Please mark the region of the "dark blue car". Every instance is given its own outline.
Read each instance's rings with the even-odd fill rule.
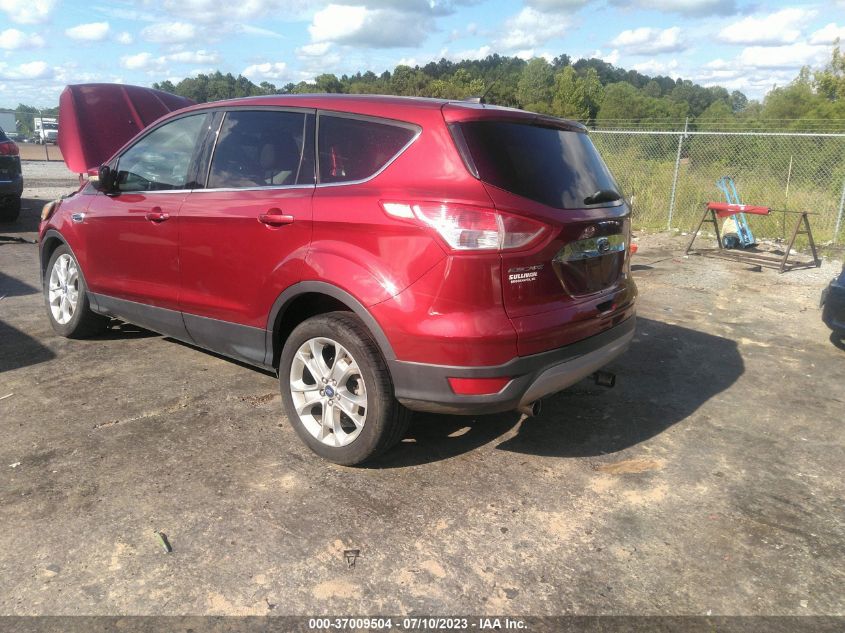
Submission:
[[[822,293],[821,304],[823,309],[822,318],[825,324],[832,329],[835,334],[842,338],[845,338],[845,265],[842,271],[829,285]]]
[[[0,131],[0,222],[7,222],[16,220],[20,212],[23,187],[23,181],[18,147],[15,142],[9,139],[1,128]]]

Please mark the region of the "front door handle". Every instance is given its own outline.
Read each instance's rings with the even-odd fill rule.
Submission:
[[[162,211],[159,207],[154,207],[151,211],[146,213],[145,216],[146,219],[154,223],[160,223],[165,221],[169,219],[169,214]]]
[[[284,214],[278,209],[269,209],[267,213],[259,215],[258,220],[262,223],[268,226],[277,227],[293,223],[295,219],[294,216]]]
[[[83,222],[85,217],[85,213],[83,212],[79,212],[71,214],[71,218],[74,223],[81,223]]]

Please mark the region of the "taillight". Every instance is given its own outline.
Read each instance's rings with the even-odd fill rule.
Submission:
[[[15,156],[19,155],[19,148],[14,142],[10,141],[6,141],[4,142],[0,142],[0,155],[11,156]]]
[[[382,207],[389,216],[405,219],[415,219],[434,229],[450,248],[461,251],[497,251],[522,249],[532,245],[545,235],[548,229],[547,225],[530,219],[504,213],[495,210],[467,205],[425,202],[419,203],[393,202],[381,202]]]

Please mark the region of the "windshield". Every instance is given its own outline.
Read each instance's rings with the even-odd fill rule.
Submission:
[[[555,208],[568,209],[617,205],[621,199],[621,191],[588,136],[584,133],[519,123],[492,121],[473,121],[459,125],[479,178],[487,183]]]

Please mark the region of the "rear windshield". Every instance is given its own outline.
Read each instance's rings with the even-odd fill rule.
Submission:
[[[0,142],[6,141],[9,139],[8,138],[1,127],[0,130]]]
[[[622,193],[587,134],[525,124],[494,121],[475,121],[458,124],[473,163],[481,180],[504,190],[559,209],[568,209],[617,205],[616,201],[591,204],[585,200],[600,190]]]

